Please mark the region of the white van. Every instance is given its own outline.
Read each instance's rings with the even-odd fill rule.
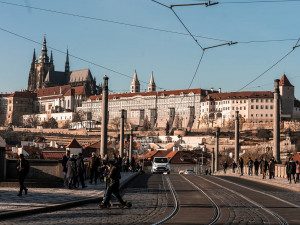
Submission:
[[[154,157],[152,164],[151,173],[161,173],[168,172],[166,173],[170,174],[170,168],[169,161],[168,157]]]

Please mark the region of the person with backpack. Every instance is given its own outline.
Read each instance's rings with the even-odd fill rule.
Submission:
[[[16,169],[17,167],[17,171],[19,178],[20,189],[18,195],[16,196],[22,196],[22,193],[24,189],[25,195],[27,195],[28,191],[24,184],[25,179],[29,171],[29,162],[25,159],[23,154],[20,154],[19,159],[18,158]]]
[[[107,187],[104,200],[99,206],[101,208],[108,208],[112,193],[118,199],[121,204],[121,206],[119,207],[123,208],[126,206],[126,202],[124,201],[120,195],[119,190],[119,188],[121,176],[119,168],[115,165],[115,161],[114,160],[110,160],[108,164],[109,174],[108,174],[106,179],[109,179],[108,183],[108,187]]]

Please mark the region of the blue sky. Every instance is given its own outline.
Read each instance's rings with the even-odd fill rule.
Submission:
[[[51,47],[63,51],[68,48],[70,54],[84,59],[92,63],[86,62],[70,57],[70,64],[71,70],[89,68],[99,83],[105,75],[109,76],[109,89],[115,92],[129,91],[131,79],[101,68],[92,64],[93,63],[106,67],[132,77],[136,69],[140,81],[149,82],[152,70],[156,84],[163,89],[183,89],[188,88],[195,71],[202,52],[201,48],[196,44],[190,36],[151,30],[87,19],[9,5],[0,0],[0,63],[1,73],[0,92],[11,92],[27,88],[27,81],[34,47],[39,57],[41,49],[40,45],[13,35],[2,30],[4,29],[41,43],[46,33],[49,56]],[[235,45],[218,47],[206,51],[191,88],[222,88],[223,92],[234,91],[238,90],[258,76],[292,49],[297,40],[274,42],[242,43],[257,40],[299,39],[300,35],[299,29],[300,19],[299,15],[300,1],[291,2],[244,4],[220,4],[209,7],[202,6],[182,7],[174,7],[175,11],[193,34],[225,40],[240,42]],[[144,26],[186,33],[186,31],[177,19],[170,9],[161,6],[149,0],[53,0],[49,1],[33,0],[6,0],[7,2],[103,19]],[[284,72],[295,87],[295,96],[300,99],[300,46],[275,67],[243,90],[273,90],[274,79],[280,79]],[[55,69],[59,71],[64,71],[65,55],[53,50]],[[198,42],[205,47],[217,45],[225,42],[197,37]],[[193,3],[200,2],[195,0],[185,1],[175,0],[171,1],[161,0],[165,4]],[[142,82],[142,90],[146,89],[146,84]],[[224,0],[219,3],[230,2]]]

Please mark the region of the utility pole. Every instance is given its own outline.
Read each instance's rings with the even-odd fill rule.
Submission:
[[[235,114],[235,158],[234,156],[235,163],[238,163],[239,157],[239,111],[236,111]]]
[[[133,130],[131,127],[130,136],[130,141],[129,156],[129,160],[131,163],[132,158],[133,144]]]
[[[275,79],[274,82],[274,112],[273,131],[273,137],[274,142],[273,151],[273,155],[277,163],[281,163],[280,156],[280,102],[279,83],[279,79]]]
[[[107,131],[108,113],[108,80],[109,78],[105,75],[104,74],[103,80],[102,99],[102,115],[101,134],[101,144],[100,153],[102,160],[107,154]]]
[[[217,127],[216,136],[216,144],[215,159],[215,171],[217,172],[219,169],[219,161],[218,157],[219,153],[219,137],[220,129],[221,128]]]
[[[211,172],[214,173],[214,148],[212,148],[211,157]]]
[[[123,159],[124,153],[124,117],[125,111],[123,108],[121,111],[121,119],[120,134],[120,146],[119,153],[121,158]]]

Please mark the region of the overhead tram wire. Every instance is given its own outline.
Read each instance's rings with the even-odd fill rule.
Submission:
[[[79,60],[93,65],[97,67],[99,67],[106,70],[111,72],[122,76],[128,78],[132,79],[132,76],[130,76],[126,74],[119,72],[113,69],[111,69],[107,67],[82,58],[71,54],[69,54],[69,56]],[[23,39],[34,43],[42,46],[44,44],[26,37],[0,27],[0,31],[1,30],[5,32]],[[50,46],[47,46],[51,49],[58,52],[63,54],[67,54],[67,53],[63,51]],[[149,83],[141,80],[139,81],[146,84],[148,84]],[[157,86],[158,89],[164,90],[164,88],[160,87]]]
[[[2,1],[0,1],[0,4],[4,4],[14,6],[26,8],[36,10],[44,11],[46,12],[59,14],[68,16],[77,17],[85,19],[93,20],[110,23],[138,28],[145,29],[162,32],[179,35],[182,35],[187,36],[191,34],[187,33],[184,33],[176,31],[169,30],[152,27],[145,26],[133,24],[131,24],[123,22],[110,20],[98,18],[76,14],[70,13],[54,10],[37,7],[26,5],[19,4]],[[260,43],[278,42],[291,41],[295,41],[298,39],[291,38],[287,38],[285,39],[264,40],[237,41],[241,44]],[[217,41],[225,42],[229,42],[230,41],[218,38],[210,37],[199,35],[193,34],[194,37],[210,40]],[[166,7],[170,7],[165,5],[164,5]]]
[[[259,0],[257,1],[240,1],[224,2],[219,2],[219,4],[250,4],[265,3],[279,3],[294,2],[300,2],[300,0]]]
[[[284,59],[292,53],[296,48],[300,46],[299,44],[298,46],[298,44],[300,40],[300,38],[299,38],[296,44],[291,50],[277,61],[271,66],[258,76],[248,83],[238,90],[236,91],[240,91],[242,90],[258,79],[268,72],[269,71],[278,64]]]

